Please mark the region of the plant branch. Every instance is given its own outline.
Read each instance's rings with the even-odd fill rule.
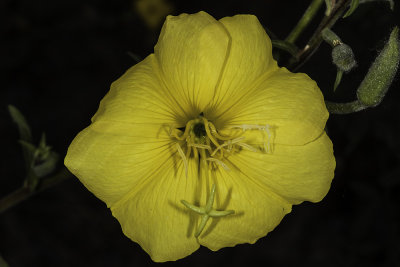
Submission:
[[[322,34],[322,30],[326,28],[332,28],[339,18],[341,18],[348,7],[351,1],[352,0],[338,0],[338,1],[333,8],[329,16],[325,16],[312,36],[303,49],[300,50],[297,56],[298,61],[294,60],[290,61],[288,65],[288,68],[296,72],[304,63],[306,63],[309,59],[315,52],[323,41]]]
[[[300,35],[312,20],[319,9],[324,2],[323,0],[313,0],[312,2],[306,10],[301,18],[285,40],[286,42],[290,43],[294,43]]]
[[[60,171],[52,176],[47,177],[42,179],[36,188],[32,190],[26,185],[25,185],[6,196],[0,199],[0,214],[19,203],[28,198],[39,192],[51,187],[73,176],[64,166]]]
[[[345,103],[338,103],[329,101],[325,101],[326,106],[330,114],[348,114],[360,111],[366,109],[367,107],[365,106],[357,100],[354,100],[356,101]]]

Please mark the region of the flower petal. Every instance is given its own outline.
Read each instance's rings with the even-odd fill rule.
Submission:
[[[276,145],[272,154],[263,153],[256,153],[244,150],[229,157],[231,164],[248,176],[258,181],[266,187],[283,197],[294,204],[298,204],[303,201],[319,202],[326,195],[329,189],[334,175],[335,163],[331,141],[324,132],[318,139],[303,146]]]
[[[314,140],[322,134],[329,115],[324,102],[323,96],[316,83],[305,74],[299,73],[293,74],[283,67],[262,77],[253,87],[243,91],[239,98],[233,99],[231,103],[226,103],[220,106],[221,110],[220,114],[215,114],[213,119],[226,128],[242,125],[270,125],[273,133],[273,142],[279,144],[302,145]]]
[[[171,95],[176,100],[176,104],[179,108],[179,114],[187,119],[196,118],[213,97],[218,80],[227,55],[227,49],[230,41],[227,32],[221,24],[205,12],[200,12],[192,15],[184,14],[177,16],[168,16],[163,27],[157,44],[154,50],[162,73],[162,77]]]
[[[180,119],[176,114],[176,106],[173,97],[169,95],[159,79],[159,75],[155,66],[157,65],[154,54],[151,54],[141,62],[131,68],[123,75],[119,79],[112,83],[110,90],[100,103],[99,109],[91,121],[113,121],[122,122],[130,124],[134,123],[155,124],[179,124]]]
[[[167,130],[168,125],[177,124],[178,118],[174,115],[173,108],[162,93],[162,86],[153,67],[155,55],[151,55],[143,61],[131,68],[120,78],[112,84],[111,89],[101,102],[99,109],[92,119],[93,123],[76,136],[69,148],[65,160],[65,164],[71,172],[77,176],[86,187],[109,206],[119,200],[136,184],[147,177],[170,156],[169,145],[171,140]]]
[[[166,133],[160,130],[160,126],[156,125],[134,124],[130,124],[114,122],[97,121],[93,123],[76,136],[69,148],[64,162],[68,169],[93,193],[110,207],[115,203],[122,198],[133,188],[144,181],[171,156],[170,140]],[[159,138],[155,137],[159,134]]]
[[[216,251],[224,247],[231,247],[243,243],[248,243],[252,244],[272,230],[277,226],[285,215],[291,211],[291,204],[284,199],[264,187],[256,180],[237,170],[226,171],[222,169],[217,171],[216,170],[214,182],[216,183],[216,200],[213,208],[220,210],[234,210],[235,214],[217,218],[212,218],[199,238],[200,244],[207,247],[212,250]]]
[[[223,71],[222,76],[209,112],[211,112],[215,109],[220,110],[220,105],[232,104],[241,97],[247,88],[248,88],[261,76],[270,71],[277,69],[277,65],[272,56],[272,46],[271,41],[256,16],[250,15],[237,15],[232,17],[225,17],[220,20],[221,24],[225,27],[232,39],[226,64]]]
[[[182,205],[180,201],[185,200],[195,203],[200,201],[199,197],[201,196],[202,180],[198,179],[198,164],[197,160],[192,159],[188,161],[188,178],[185,177],[185,170],[182,162],[176,164],[172,157],[153,173],[153,177],[146,182],[136,187],[122,200],[111,208],[113,214],[121,224],[124,234],[134,241],[140,244],[143,249],[150,255],[153,261],[160,262],[176,260],[187,256],[199,248],[199,244],[193,235],[193,233],[197,219],[193,213],[188,212],[187,208]]]

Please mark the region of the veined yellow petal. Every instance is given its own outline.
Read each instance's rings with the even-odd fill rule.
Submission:
[[[140,245],[156,261],[160,262],[180,259],[194,252],[201,244],[213,250],[242,243],[253,243],[274,229],[295,204],[305,201],[320,201],[329,189],[335,166],[332,145],[324,130],[328,115],[322,95],[315,82],[304,74],[294,74],[278,66],[272,55],[271,41],[255,16],[239,15],[217,21],[204,11],[193,15],[168,16],[152,55],[130,69],[119,79],[112,84],[110,91],[102,101],[91,125],[78,134],[68,149],[65,164],[91,192],[106,203],[120,223],[125,234]]]
[[[225,27],[232,39],[226,64],[223,70],[220,82],[216,91],[212,104],[207,112],[213,113],[221,110],[221,106],[231,105],[238,101],[253,83],[261,76],[270,71],[277,69],[277,65],[272,56],[272,45],[270,39],[256,17],[252,15],[237,15],[232,17],[225,17],[220,20],[221,24]],[[205,113],[211,120],[211,116]]]
[[[281,144],[298,145],[302,145],[314,140],[322,133],[329,115],[324,102],[323,96],[315,81],[311,80],[306,74],[299,73],[295,74],[290,72],[284,68],[280,68],[273,72],[267,74],[254,84],[252,88],[248,88],[242,91],[242,96],[235,102],[222,104],[220,114],[216,116],[214,120],[227,128],[234,126],[245,125],[269,125],[273,132],[274,143]]]
[[[124,234],[134,241],[140,244],[143,249],[150,255],[153,261],[160,262],[176,260],[187,256],[199,248],[199,244],[194,236],[194,232],[198,221],[198,216],[194,213],[190,212],[180,201],[184,199],[194,203],[203,202],[202,188],[204,187],[204,180],[198,178],[198,161],[191,158],[188,162],[188,179],[185,175],[185,168],[183,163],[176,164],[172,157],[161,166],[157,170],[147,182],[135,187],[124,199],[111,208],[113,214],[121,224]]]
[[[119,79],[112,83],[110,90],[100,103],[100,106],[92,121],[112,121],[128,123],[163,124],[177,125],[182,118],[178,116],[177,108],[173,98],[167,93],[165,88],[159,79],[159,75],[156,69],[157,64],[153,53],[141,62],[131,68],[123,75]]]
[[[214,181],[216,185],[216,200],[214,205],[214,209],[225,210],[234,210],[235,214],[230,215],[218,218],[211,218],[203,232],[199,237],[200,244],[207,247],[212,250],[216,251],[224,247],[231,247],[243,243],[248,243],[252,244],[272,230],[277,226],[285,215],[291,211],[291,204],[287,201],[266,188],[256,180],[249,177],[242,172],[236,169],[230,171],[226,171],[221,168],[216,172]]]
[[[334,175],[335,163],[331,141],[324,132],[321,136],[314,141],[302,146],[275,145],[274,150],[272,154],[262,153],[256,153],[244,150],[229,157],[230,162],[241,172],[254,179],[294,204],[298,204],[303,201],[319,202],[326,195],[329,189]]]
[[[171,99],[163,95],[164,91],[154,70],[154,55],[150,55],[144,60],[130,69],[120,78],[112,84],[111,89],[101,103],[98,111],[92,119],[93,123],[87,128],[77,135],[70,146],[65,160],[65,164],[71,172],[75,174],[90,191],[110,206],[121,198],[133,187],[142,180],[147,178],[154,172],[154,168],[161,166],[165,160],[171,156],[170,147],[171,140],[168,134],[168,127],[178,124],[179,119],[174,112],[175,105],[170,104]]]
[[[133,188],[147,180],[160,167],[173,156],[170,138],[165,131],[161,129],[159,125],[149,124],[132,124],[102,121],[96,121],[77,135],[71,144],[69,148],[64,162],[68,169],[93,193],[110,207],[115,203],[122,198]]]
[[[160,68],[162,74],[162,78],[168,91],[175,100],[179,115],[185,117],[185,121],[195,118],[201,113],[213,97],[217,83],[227,55],[230,39],[224,27],[212,17],[203,11],[193,15],[183,14],[176,17],[172,16],[168,16],[162,30],[157,44],[154,49]]]

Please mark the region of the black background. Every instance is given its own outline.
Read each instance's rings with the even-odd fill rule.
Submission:
[[[1,144],[0,173],[0,197],[16,189],[22,184],[24,175],[22,154],[17,142],[18,133],[7,112],[8,103],[17,106],[25,115],[31,126],[36,142],[44,130],[55,151],[63,155],[75,135],[90,123],[90,119],[97,109],[99,102],[109,89],[109,85],[136,61],[127,55],[128,50],[141,58],[151,53],[158,36],[161,25],[155,29],[149,29],[133,8],[133,1],[45,0],[0,0],[0,140]],[[323,201],[317,204],[305,203],[295,207],[275,230],[252,245],[240,245],[215,252],[202,248],[185,259],[165,264],[169,266],[242,266],[246,265],[281,266],[400,266],[400,140],[400,91],[398,74],[395,82],[381,105],[376,108],[347,116],[331,115],[328,124],[328,132],[333,142],[337,164],[336,175],[329,193]],[[76,179],[70,179],[37,195],[0,215],[0,253],[12,267],[23,266],[149,266],[156,265],[142,249],[123,235],[118,224],[104,204],[93,195]],[[398,11],[393,14],[386,3],[369,3],[360,7],[351,17],[339,21],[334,28],[344,42],[353,47],[359,67],[345,77],[334,95],[332,89],[336,70],[330,61],[330,48],[326,43],[301,70],[317,81],[327,100],[353,101],[356,89],[394,25],[400,24]],[[175,15],[184,12],[193,13],[203,9],[218,19],[240,13],[256,14],[262,23],[282,38],[286,36],[304,11],[309,1],[199,1],[178,1],[172,1]],[[314,24],[299,43],[303,45],[323,13],[322,9]]]

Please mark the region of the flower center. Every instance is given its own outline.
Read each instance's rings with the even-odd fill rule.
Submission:
[[[201,122],[199,122],[195,124],[193,128],[193,133],[194,131],[195,136],[199,138],[204,137],[207,135],[205,127],[203,123]]]
[[[221,135],[213,123],[201,115],[198,118],[188,121],[184,128],[178,128],[169,130],[172,138],[176,139],[176,146],[179,154],[185,164],[186,172],[187,174],[188,158],[193,157],[198,158],[200,164],[204,164],[205,169],[211,170],[214,168],[221,167],[229,171],[230,169],[226,160],[231,154],[236,153],[243,149],[249,150],[255,152],[269,152],[270,131],[268,125],[245,125],[231,126],[232,129],[237,128],[243,131],[233,131],[232,136]],[[257,130],[261,133],[264,145],[261,149],[253,146],[245,142],[244,132],[248,130]]]
[[[188,177],[188,158],[193,157],[198,160],[200,170],[205,174],[205,178],[209,180],[209,172],[214,169],[221,167],[228,171],[230,170],[227,159],[231,154],[236,153],[243,149],[261,153],[266,152],[271,152],[270,140],[271,136],[269,125],[252,125],[248,124],[232,126],[228,127],[233,130],[231,136],[223,135],[218,131],[213,123],[201,115],[198,118],[188,121],[184,128],[180,128],[170,129],[170,135],[176,142],[176,148],[184,164],[186,177]],[[227,215],[234,214],[234,210],[219,211],[212,208],[215,192],[215,184],[213,184],[206,206],[202,207],[193,205],[184,200],[180,200],[187,208],[201,215],[201,220],[197,228],[195,235],[196,239],[200,235],[210,217],[222,217]],[[262,140],[261,146],[255,147],[245,142],[245,138],[244,133],[248,130],[255,130],[261,133],[261,139],[257,139],[258,141]]]

